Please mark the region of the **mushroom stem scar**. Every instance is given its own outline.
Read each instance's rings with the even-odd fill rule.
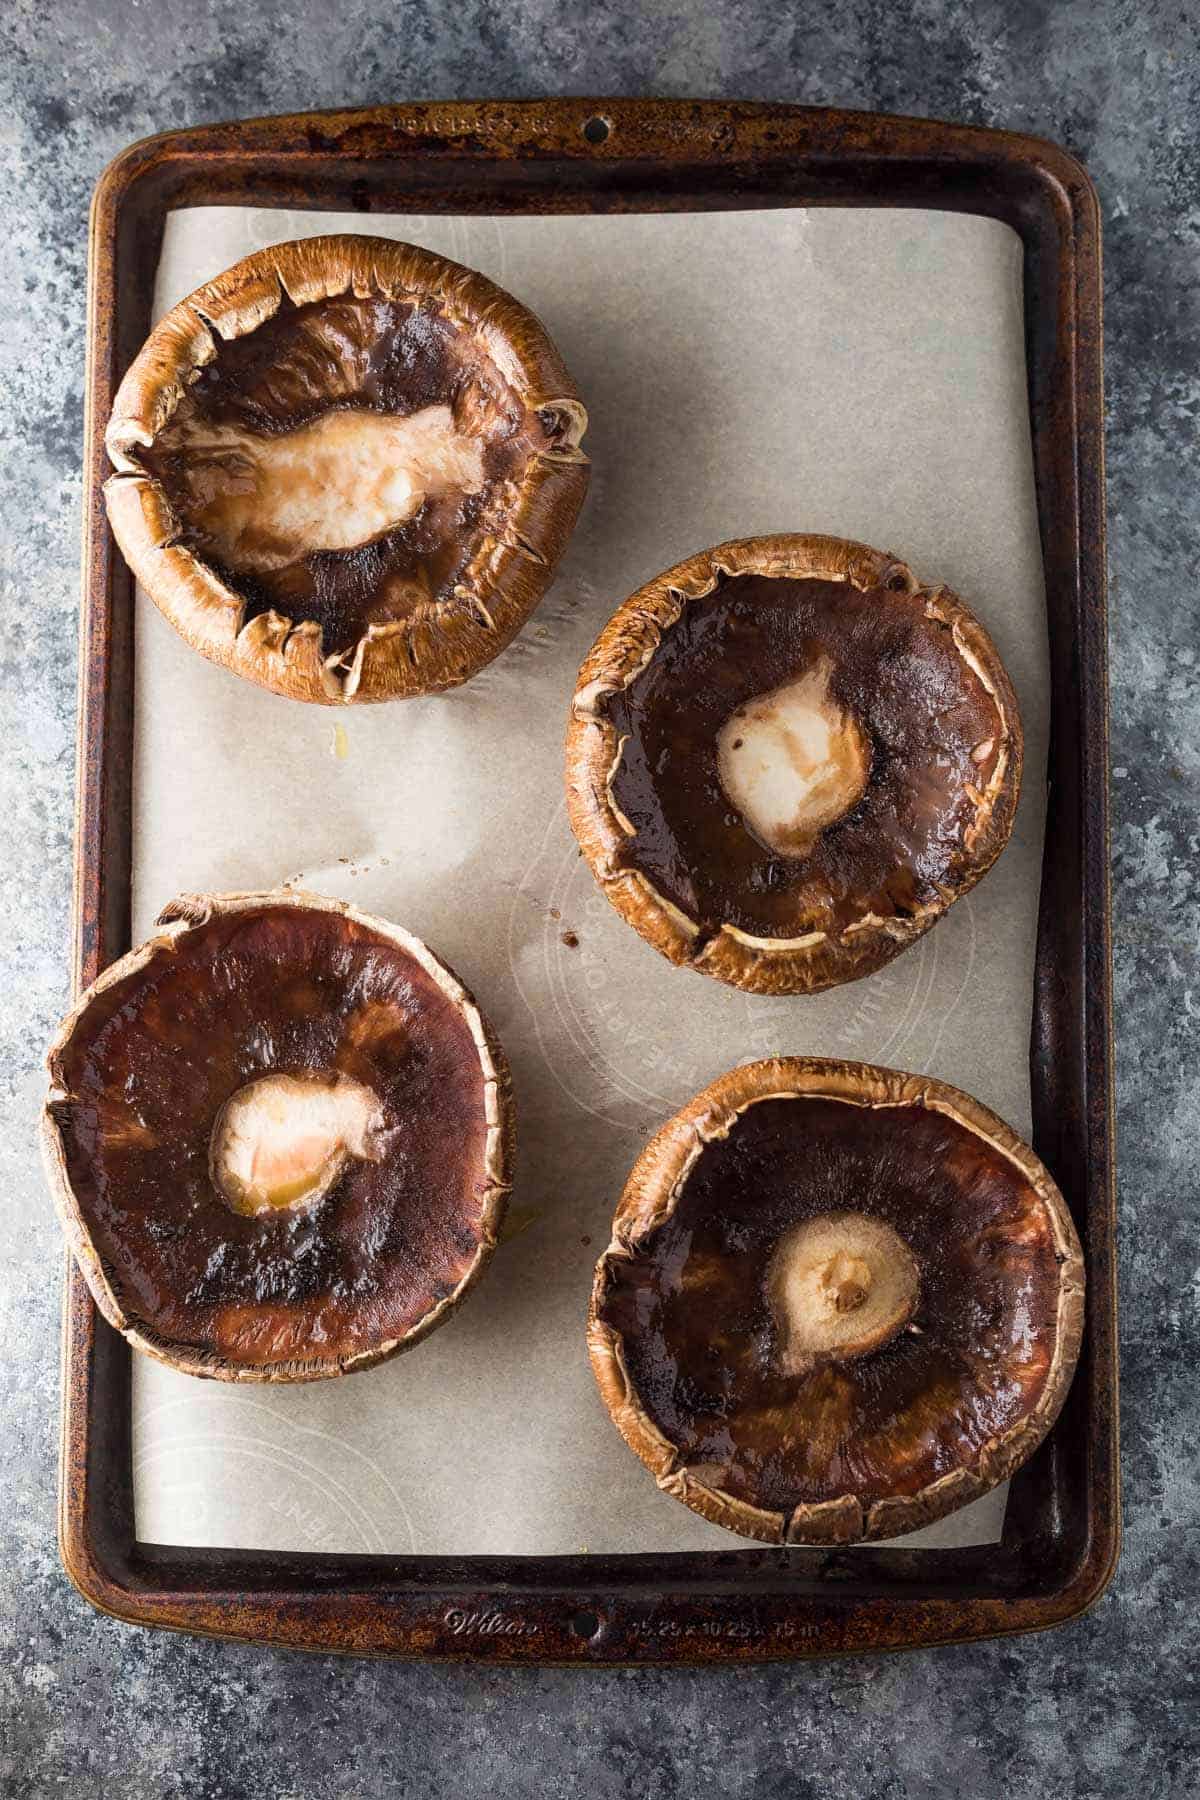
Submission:
[[[873,1275],[869,1264],[863,1259],[840,1250],[828,1262],[820,1275],[820,1285],[830,1305],[839,1313],[853,1311],[864,1303],[873,1285]]]
[[[916,1307],[920,1281],[917,1263],[901,1236],[881,1219],[852,1211],[813,1216],[784,1234],[776,1248],[768,1274],[768,1292],[780,1336],[780,1353],[784,1366],[796,1374],[818,1362],[849,1361],[875,1352],[891,1340],[908,1322]]]

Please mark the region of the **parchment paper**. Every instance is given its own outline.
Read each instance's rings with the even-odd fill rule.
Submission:
[[[138,595],[134,871],[135,939],[177,890],[267,887],[293,879],[383,913],[424,936],[459,971],[493,1019],[513,1065],[519,1111],[519,1164],[510,1237],[460,1314],[411,1353],[371,1372],[315,1386],[242,1389],[182,1377],[134,1357],[135,1490],[139,1536],[148,1541],[308,1550],[536,1554],[737,1548],[737,1540],[665,1497],[616,1434],[597,1396],[582,1336],[591,1272],[626,1173],[648,1134],[703,1084],[738,1061],[778,1051],[852,1056],[935,1074],[964,1087],[1029,1132],[1028,1042],[1043,815],[1048,674],[1024,373],[1020,246],[1009,228],[988,220],[922,211],[832,210],[623,217],[425,218],[195,208],[169,218],[156,289],[157,313],[252,249],[291,237],[354,229],[410,239],[484,270],[535,308],[557,341],[591,409],[592,493],[552,591],[515,644],[468,686],[446,697],[335,712],[275,698],[202,661]],[[604,620],[627,592],[686,554],[734,535],[807,528],[858,538],[895,552],[964,595],[996,637],[1024,708],[1028,772],[1013,843],[979,889],[882,973],[812,1000],[747,997],[661,960],[608,907],[576,852],[562,805],[562,738],[576,669]],[[998,1539],[1003,1489],[911,1540],[941,1546]]]

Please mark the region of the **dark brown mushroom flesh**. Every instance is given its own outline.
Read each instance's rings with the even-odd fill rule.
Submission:
[[[502,651],[540,600],[570,534],[587,486],[586,413],[557,351],[537,317],[484,276],[414,245],[354,233],[266,246],[195,291],[159,320],[120,384],[105,435],[115,472],[104,488],[109,518],[122,551],[151,598],[189,644],[214,661],[285,697],[321,704],[382,701],[439,692],[464,682]]]
[[[128,973],[93,993],[52,1055],[48,1126],[64,1188],[59,1200],[110,1317],[167,1360],[199,1373],[300,1378],[375,1359],[417,1336],[460,1295],[492,1248],[506,1191],[505,1073],[465,992],[430,954],[334,904],[245,903],[225,912],[217,896],[212,914],[148,947]]]
[[[970,789],[985,790],[1001,750],[992,695],[959,654],[948,631],[927,616],[923,597],[830,581],[745,575],[722,578],[711,594],[691,601],[643,671],[610,702],[610,716],[623,749],[611,779],[612,802],[634,829],[621,858],[709,936],[726,923],[755,936],[796,939],[816,930],[840,932],[867,916],[906,919],[956,885],[967,863],[963,841],[975,814]]]
[[[776,1542],[884,1537],[929,1522],[995,1484],[1032,1450],[1057,1412],[1074,1363],[1082,1315],[1082,1262],[1062,1199],[1028,1149],[966,1096],[887,1071],[866,1071],[867,1080],[910,1084],[897,1105],[854,1102],[849,1092],[771,1093],[769,1080],[731,1115],[694,1103],[654,1141],[631,1177],[595,1287],[591,1347],[602,1390],[619,1428],[668,1490],[711,1519]],[[925,1103],[929,1085],[954,1098],[952,1107]]]
[[[320,624],[325,654],[349,651],[371,626],[402,620],[421,607],[449,602],[478,546],[480,523],[509,484],[520,479],[531,457],[556,448],[567,420],[535,411],[521,398],[475,336],[450,322],[434,302],[415,306],[387,298],[346,295],[281,309],[249,335],[222,344],[218,357],[200,371],[142,462],[159,480],[181,525],[179,540],[246,599],[243,623],[266,611]]]

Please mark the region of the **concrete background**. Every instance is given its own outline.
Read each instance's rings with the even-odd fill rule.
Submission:
[[[1197,1367],[1200,1349],[1197,795],[1200,735],[1196,597],[1198,554],[1197,248],[1200,243],[1200,10],[1159,0],[1080,0],[1058,5],[860,0],[829,9],[734,0],[707,8],[664,0],[573,9],[546,0],[320,4],[11,0],[0,21],[0,211],[6,251],[0,297],[0,552],[4,975],[0,978],[0,1258],[0,1793],[83,1796],[362,1800],[384,1795],[671,1797],[1092,1795],[1196,1793],[1200,1719],[1194,1658],[1200,1582]],[[1091,1617],[1047,1636],[956,1651],[714,1674],[487,1671],[315,1660],[135,1631],[92,1614],[63,1578],[54,1539],[60,1243],[36,1166],[31,1123],[41,1087],[40,1054],[66,1002],[87,206],[98,171],[126,142],[156,130],[223,117],[399,98],[610,92],[759,97],[937,115],[1048,134],[1080,154],[1098,182],[1105,212],[1113,638],[1116,965],[1121,1156],[1125,1556],[1112,1591]]]

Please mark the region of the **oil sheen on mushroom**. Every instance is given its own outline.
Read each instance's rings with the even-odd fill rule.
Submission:
[[[218,356],[200,371],[141,460],[161,482],[182,525],[182,541],[246,599],[246,620],[271,609],[294,621],[318,621],[325,655],[350,649],[369,626],[405,618],[420,606],[452,600],[455,585],[474,552],[486,513],[499,505],[532,456],[553,446],[557,422],[528,409],[493,361],[480,337],[449,322],[431,300],[417,306],[382,297],[345,297],[282,308],[252,332],[221,344]]]
[[[96,995],[53,1070],[64,1097],[53,1102],[73,1195],[124,1310],[162,1339],[248,1366],[295,1358],[350,1358],[410,1331],[438,1301],[453,1294],[478,1255],[481,1213],[492,1189],[487,1156],[488,1103],[478,1049],[460,1009],[408,952],[364,924],[330,911],[269,905],[214,915],[128,979]]]
[[[618,867],[640,873],[706,936],[725,924],[759,938],[797,939],[814,930],[836,934],[866,918],[906,918],[955,887],[968,861],[964,838],[975,816],[970,792],[987,786],[999,750],[997,708],[984,682],[957,650],[949,632],[926,612],[926,596],[818,579],[722,575],[711,594],[690,600],[644,669],[606,704],[622,750],[609,784],[614,808],[634,829],[617,858]]]
[[[954,1119],[921,1106],[869,1109],[819,1097],[763,1099],[740,1114],[727,1136],[705,1144],[668,1219],[628,1258],[613,1255],[599,1317],[619,1335],[631,1387],[656,1427],[709,1482],[748,1504],[783,1512],[854,1493],[863,1504],[917,1493],[1026,1416],[1047,1381],[1055,1337],[1059,1271],[1049,1223],[1022,1173]]]

